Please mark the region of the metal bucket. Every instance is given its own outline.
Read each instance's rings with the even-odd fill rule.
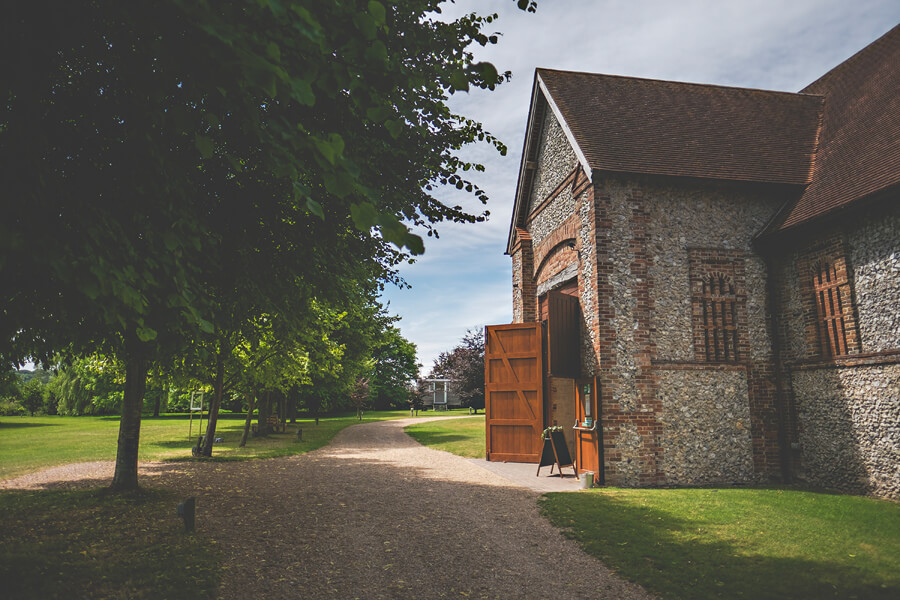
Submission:
[[[593,487],[594,477],[594,473],[589,471],[588,471],[581,474],[581,489],[589,489]]]

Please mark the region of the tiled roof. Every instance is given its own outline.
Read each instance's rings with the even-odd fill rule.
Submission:
[[[900,183],[900,24],[874,42],[806,88],[801,92],[825,96],[825,105],[811,182],[799,198],[785,207],[767,228],[766,233],[773,233],[796,226],[811,219],[829,214]]]
[[[808,184],[822,102],[819,96],[543,69],[538,69],[537,76],[544,85],[592,170],[794,184]]]

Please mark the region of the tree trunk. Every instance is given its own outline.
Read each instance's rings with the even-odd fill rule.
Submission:
[[[163,391],[161,388],[158,394],[157,394],[155,403],[153,417],[159,417],[160,411],[161,402]]]
[[[115,491],[129,491],[138,489],[138,458],[141,414],[146,386],[148,367],[146,359],[140,352],[129,351],[126,360],[126,375],[118,441],[115,471],[111,489]]]
[[[217,355],[215,380],[214,387],[214,398],[209,409],[205,439],[200,456],[211,457],[212,453],[212,449],[215,438],[218,414],[222,399],[224,382],[224,363],[225,351],[224,347],[221,347]]]
[[[262,436],[268,434],[268,420],[270,413],[269,392],[266,392],[264,397],[259,393],[257,393],[258,403],[257,419],[258,431],[258,435]]]
[[[251,426],[253,410],[254,410],[254,395],[247,393],[245,397],[248,403],[248,407],[241,439],[239,443],[239,447],[245,447]]]

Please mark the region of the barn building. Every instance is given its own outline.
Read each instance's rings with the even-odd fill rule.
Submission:
[[[489,460],[538,462],[543,427],[564,425],[580,471],[593,471],[598,481],[625,486],[692,485],[802,480],[814,485],[900,499],[900,34],[900,25],[798,93],[791,93],[541,69],[536,70],[507,252],[512,257],[514,323],[486,328],[487,451]]]

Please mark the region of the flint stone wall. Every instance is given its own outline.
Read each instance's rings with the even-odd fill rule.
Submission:
[[[684,185],[659,184],[643,188],[650,215],[651,254],[656,258],[650,268],[650,274],[653,279],[655,310],[651,317],[655,338],[658,359],[674,361],[693,361],[695,356],[689,275],[688,248],[716,248],[742,251],[745,264],[748,332],[751,360],[766,360],[771,354],[771,343],[766,325],[766,270],[764,260],[751,248],[751,241],[779,208],[784,200],[768,195],[765,191],[711,183],[704,185],[695,183]]]
[[[860,223],[848,235],[849,255],[855,290],[862,353],[891,351],[900,348],[900,197],[894,201],[894,208],[887,215],[877,212],[864,214]]]
[[[705,371],[668,371],[660,374],[658,396],[662,405],[663,436],[660,445],[663,449],[662,466],[668,483],[680,485],[698,485],[714,483],[735,483],[755,480],[750,429],[747,377],[744,371]]]
[[[802,365],[817,360],[805,332],[807,321],[815,317],[804,312],[798,278],[810,275],[798,272],[797,265],[809,246],[804,246],[789,255],[780,266],[782,280],[789,282],[782,291],[783,312],[779,317],[785,332],[784,347],[788,362],[792,364],[791,388],[796,409],[801,455],[800,477],[816,485],[896,499],[900,498],[900,365],[897,357],[885,359],[884,365]],[[843,220],[847,255],[858,323],[861,354],[897,352],[900,348],[900,204],[894,202],[861,213],[851,221]]]
[[[809,483],[856,493],[867,493],[900,500],[900,364],[818,369],[795,372],[793,376],[795,400],[798,413],[803,461],[803,476]]]
[[[537,159],[537,166],[532,186],[532,196],[529,203],[529,216],[564,181],[578,164],[575,154],[561,127],[552,112],[548,110],[545,115]],[[529,223],[528,228],[536,247],[564,222],[575,210],[575,198],[570,185],[566,185],[560,191]]]

